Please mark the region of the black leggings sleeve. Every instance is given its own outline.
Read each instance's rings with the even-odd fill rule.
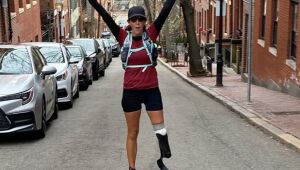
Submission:
[[[164,4],[164,5],[159,15],[155,21],[154,20],[154,24],[158,33],[159,33],[162,28],[162,27],[168,16],[176,0],[167,0]]]
[[[115,37],[117,39],[118,39],[120,31],[120,27],[118,26],[112,18],[103,7],[102,5],[97,2],[97,0],[88,0],[89,2],[97,11],[102,17],[105,22],[110,29],[112,33]]]

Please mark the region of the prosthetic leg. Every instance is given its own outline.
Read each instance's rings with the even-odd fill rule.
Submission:
[[[159,142],[159,146],[161,154],[160,159],[157,160],[158,167],[162,170],[168,170],[168,169],[163,162],[163,158],[170,158],[171,156],[171,151],[169,145],[168,138],[167,134],[165,135],[156,134],[157,137]]]
[[[168,140],[168,136],[164,125],[162,122],[162,124],[154,125],[154,130],[156,135],[158,139],[160,151],[161,155],[157,162],[158,167],[162,170],[168,170],[168,169],[163,162],[163,158],[170,158],[171,156],[171,152]]]

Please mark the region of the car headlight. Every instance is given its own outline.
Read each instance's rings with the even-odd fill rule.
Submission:
[[[63,74],[56,76],[56,80],[59,81],[66,80],[66,79],[68,75],[67,69]]]
[[[30,89],[21,93],[14,94],[6,96],[0,97],[0,101],[14,100],[18,99],[22,99],[22,104],[24,105],[30,102],[31,102],[31,101],[33,97],[34,91],[33,93],[33,88]]]
[[[32,100],[33,96],[33,88],[31,88],[31,89],[22,93],[21,92],[22,104],[24,105],[28,103]]]

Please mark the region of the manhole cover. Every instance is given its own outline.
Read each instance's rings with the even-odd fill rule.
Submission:
[[[273,114],[278,115],[293,115],[300,114],[300,111],[283,111],[281,112],[272,112]]]

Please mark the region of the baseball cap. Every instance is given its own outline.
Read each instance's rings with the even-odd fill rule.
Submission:
[[[134,6],[130,8],[128,12],[128,20],[129,20],[134,17],[139,16],[144,18],[147,19],[146,17],[144,8],[141,6]]]

